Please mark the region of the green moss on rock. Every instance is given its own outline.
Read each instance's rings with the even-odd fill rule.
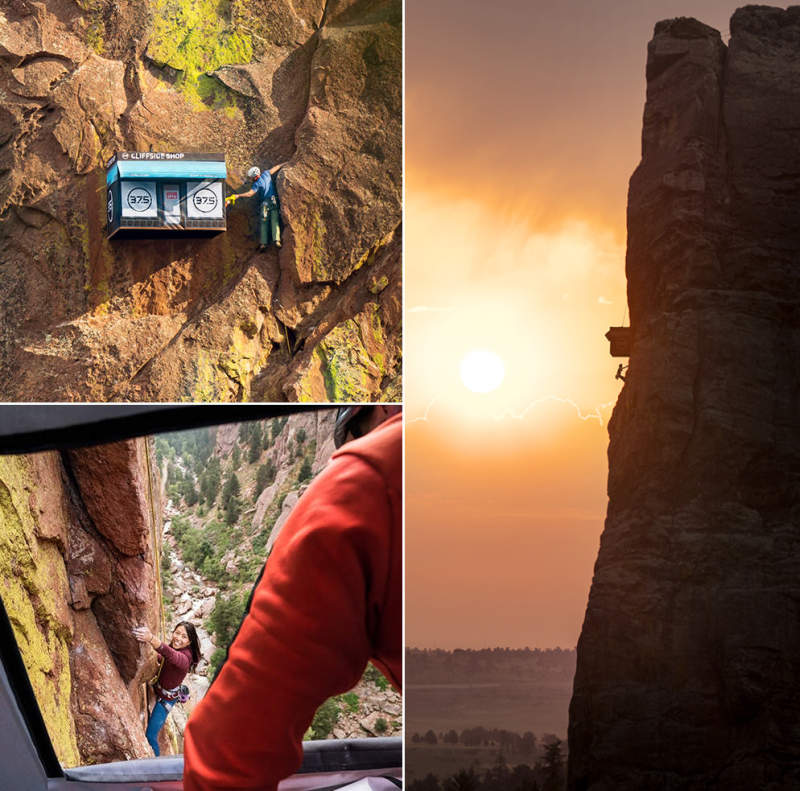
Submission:
[[[373,278],[370,283],[368,287],[369,292],[376,295],[385,289],[388,285],[389,281],[388,277],[384,275],[379,278]]]
[[[369,400],[373,398],[386,371],[386,341],[378,304],[369,303],[357,319],[349,319],[336,326],[314,349],[311,362],[297,386],[298,398],[302,401],[316,401],[319,378],[322,378],[325,394],[328,400],[349,402]]]
[[[230,4],[225,0],[157,0],[154,9],[152,33],[148,42],[146,54],[160,67],[168,66],[182,73],[177,84],[193,105],[199,107],[230,105],[232,100],[224,86],[206,74],[224,65],[248,63],[254,54],[250,35],[235,30],[230,20]]]
[[[105,46],[105,24],[103,16],[104,10],[104,4],[103,0],[76,0],[77,4],[84,12],[84,19],[86,20],[85,39],[87,45],[99,55],[103,54]]]

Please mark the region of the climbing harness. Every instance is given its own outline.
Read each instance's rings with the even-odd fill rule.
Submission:
[[[190,696],[190,691],[187,685],[183,684],[171,689],[164,689],[160,684],[155,683],[154,687],[157,695],[161,699],[169,702],[173,702],[177,701],[181,703],[187,702]]]

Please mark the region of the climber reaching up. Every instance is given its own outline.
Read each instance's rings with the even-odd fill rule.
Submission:
[[[281,246],[279,219],[279,207],[273,175],[287,163],[284,162],[262,172],[258,167],[254,166],[247,171],[246,175],[252,182],[252,188],[246,192],[230,195],[225,202],[234,205],[236,198],[258,196],[259,249],[263,251],[266,247],[270,236],[277,248]]]
[[[195,627],[189,621],[182,621],[175,626],[169,645],[158,640],[146,626],[140,626],[133,629],[133,633],[137,640],[147,643],[163,658],[157,675],[152,682],[156,697],[156,702],[150,715],[146,732],[146,737],[154,752],[155,756],[159,757],[158,735],[176,701],[188,699],[188,688],[182,686],[182,682],[189,671],[194,668],[201,658],[198,638]]]

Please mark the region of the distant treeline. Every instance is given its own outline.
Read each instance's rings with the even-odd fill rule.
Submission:
[[[408,786],[409,791],[562,791],[565,787],[565,759],[563,743],[557,738],[542,744],[542,756],[532,766],[527,764],[518,764],[512,768],[508,765],[503,755],[499,754],[493,766],[482,770],[474,766],[456,772],[441,779],[431,771],[420,779],[413,780]],[[406,761],[413,761],[413,757],[409,754]]]
[[[408,684],[439,683],[443,684],[470,683],[485,681],[499,681],[506,677],[512,677],[519,680],[570,679],[575,675],[576,649],[527,649],[498,648],[452,650],[407,648],[406,653],[406,678]]]
[[[431,729],[423,734],[415,732],[411,738],[412,743],[419,744],[461,744],[465,746],[496,746],[514,753],[522,753],[535,754],[537,747],[537,738],[530,730],[521,735],[515,732],[504,729],[488,729],[480,726],[464,729],[458,732],[454,729],[438,734]],[[556,740],[555,736],[547,733],[543,738],[543,743],[549,743]]]

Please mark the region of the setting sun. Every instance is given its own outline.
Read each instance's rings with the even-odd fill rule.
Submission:
[[[466,387],[473,392],[482,393],[487,393],[498,388],[504,379],[505,371],[503,362],[497,354],[489,350],[477,349],[469,352],[462,359],[460,366],[461,379]]]

